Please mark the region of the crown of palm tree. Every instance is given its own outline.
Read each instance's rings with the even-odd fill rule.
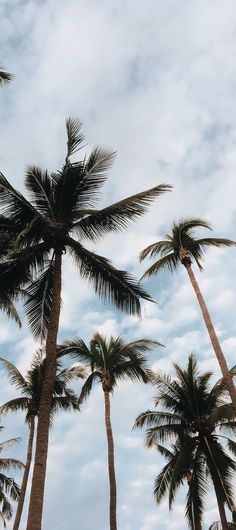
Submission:
[[[199,228],[205,228],[211,230],[210,224],[206,221],[197,217],[196,219],[187,219],[181,220],[178,224],[174,223],[172,229],[171,234],[167,234],[165,240],[162,240],[155,243],[142,250],[140,254],[140,261],[144,260],[147,256],[153,258],[160,257],[144,274],[142,278],[153,276],[162,270],[167,269],[174,272],[180,262],[186,259],[193,259],[201,271],[203,269],[201,261],[208,247],[228,247],[236,244],[235,242],[229,239],[217,238],[205,238],[197,239],[195,236],[195,230]],[[187,251],[187,253],[183,254],[183,250]]]
[[[43,382],[46,366],[46,359],[43,351],[39,350],[34,356],[30,368],[27,372],[25,378],[21,373],[16,366],[6,359],[0,358],[0,360],[7,370],[9,378],[11,383],[17,390],[21,392],[21,396],[7,402],[0,407],[1,414],[11,411],[15,412],[19,410],[26,411],[26,422],[29,423],[32,417],[38,415]],[[68,383],[85,377],[85,373],[84,368],[80,366],[76,366],[66,369],[62,369],[59,358],[57,364],[57,372],[54,384],[52,400],[52,405],[51,422],[55,412],[62,410],[79,410],[78,398],[74,391],[68,387]]]
[[[84,242],[95,242],[106,234],[127,229],[131,223],[144,214],[151,201],[164,192],[170,190],[171,186],[163,184],[120,201],[105,208],[96,209],[101,189],[106,179],[106,174],[114,159],[114,152],[100,147],[95,147],[88,156],[77,162],[72,162],[70,157],[83,147],[84,137],[80,120],[69,118],[66,123],[67,135],[67,153],[64,165],[61,170],[51,174],[33,166],[28,167],[25,183],[29,196],[29,200],[11,186],[3,174],[0,174],[0,205],[4,211],[0,221],[0,231],[4,236],[3,240],[6,247],[14,233],[14,248],[5,261],[2,273],[0,267],[0,279],[4,280],[5,271],[13,270],[18,277],[25,277],[31,272],[37,276],[29,288],[29,296],[25,305],[31,327],[35,336],[45,337],[49,319],[52,299],[54,263],[56,252],[69,252],[77,264],[81,275],[92,283],[97,293],[108,301],[115,303],[117,307],[131,313],[140,313],[140,297],[148,300],[152,299],[127,272],[118,270],[105,258],[89,250],[84,246]]]
[[[138,380],[147,383],[152,375],[151,370],[147,368],[147,359],[143,354],[162,344],[157,341],[148,339],[142,339],[127,343],[123,337],[114,338],[111,336],[109,340],[105,339],[100,333],[95,333],[88,347],[83,340],[79,338],[70,341],[66,341],[59,346],[59,351],[67,354],[78,360],[86,363],[90,368],[91,372],[83,385],[80,396],[80,401],[82,401],[88,396],[95,381],[104,384],[104,377],[107,383],[109,391],[113,391],[118,382],[122,379],[128,378],[133,381]]]
[[[220,441],[221,437],[226,443],[228,449],[235,457],[236,451],[236,444],[228,434],[235,435],[236,431],[235,413],[228,399],[225,382],[221,379],[210,390],[209,383],[212,373],[208,372],[200,374],[195,356],[190,355],[187,369],[182,369],[179,365],[174,364],[176,375],[174,380],[168,375],[159,375],[153,380],[158,392],[155,398],[155,405],[161,407],[162,410],[156,411],[147,410],[138,416],[135,423],[135,428],[147,427],[146,436],[146,441],[148,448],[154,446],[160,454],[167,458],[168,462],[156,479],[154,491],[157,502],[161,501],[165,495],[169,492],[169,505],[171,510],[174,501],[177,489],[187,478],[189,486],[186,505],[186,514],[191,528],[195,528],[196,520],[201,521],[204,508],[204,502],[209,476],[223,504],[226,502],[231,510],[234,503],[233,498],[232,479],[236,469],[235,461],[231,458]],[[167,448],[161,445],[166,442],[171,442],[171,447]],[[231,371],[232,375],[236,374],[235,366]]]

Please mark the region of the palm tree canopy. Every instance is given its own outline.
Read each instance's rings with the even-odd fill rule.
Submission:
[[[25,184],[29,195],[28,199],[12,187],[3,174],[0,174],[0,206],[3,214],[0,218],[0,232],[4,231],[5,239],[9,241],[13,232],[15,245],[13,251],[9,253],[4,265],[8,270],[14,268],[19,275],[26,274],[30,271],[36,275],[29,289],[29,296],[25,305],[31,327],[35,336],[45,336],[49,319],[52,297],[52,288],[55,254],[59,252],[69,252],[78,266],[80,275],[90,281],[98,294],[121,309],[134,314],[140,314],[140,298],[151,300],[150,296],[145,292],[131,275],[114,267],[109,260],[87,249],[84,245],[86,241],[94,243],[106,234],[126,229],[137,219],[144,214],[152,201],[161,194],[171,189],[170,185],[162,184],[101,209],[97,208],[101,189],[107,177],[107,173],[114,159],[114,152],[102,147],[94,147],[90,154],[77,162],[71,161],[71,156],[76,154],[84,145],[84,136],[80,120],[70,118],[66,121],[67,141],[67,152],[65,162],[61,170],[50,174],[34,166],[29,166],[26,173]]]
[[[12,80],[13,76],[12,74],[6,71],[2,65],[0,65],[0,86],[3,85],[7,84]]]
[[[236,244],[235,242],[229,239],[217,238],[212,237],[197,239],[195,236],[195,229],[204,228],[211,230],[210,224],[206,221],[197,217],[196,219],[187,219],[181,220],[178,224],[174,222],[171,233],[166,235],[166,239],[157,242],[142,250],[140,254],[140,261],[144,260],[147,256],[154,258],[159,257],[159,259],[146,271],[142,277],[143,278],[152,276],[165,269],[174,272],[181,261],[184,262],[180,252],[184,250],[187,251],[187,258],[195,261],[200,270],[202,270],[202,260],[208,247],[228,247]]]
[[[91,372],[82,388],[80,398],[81,401],[88,396],[95,381],[99,382],[103,385],[103,389],[112,392],[120,379],[128,378],[134,381],[137,380],[146,383],[150,380],[152,374],[151,370],[147,367],[147,360],[144,354],[156,347],[161,345],[157,340],[142,339],[127,343],[123,337],[114,338],[111,336],[109,340],[103,337],[100,333],[95,333],[88,347],[81,338],[76,338],[71,341],[66,341],[59,346],[59,352],[69,354],[74,358],[85,363],[89,367]]]
[[[46,365],[46,358],[41,349],[34,356],[30,368],[27,372],[25,378],[21,373],[16,366],[6,359],[0,358],[0,359],[7,371],[11,383],[17,390],[21,392],[21,396],[7,402],[0,407],[1,414],[11,411],[15,412],[21,410],[26,411],[26,422],[29,422],[32,417],[38,415],[43,381]],[[51,421],[54,413],[60,410],[79,410],[78,398],[73,389],[68,387],[68,383],[84,378],[85,374],[84,368],[80,366],[75,366],[71,368],[62,369],[59,359],[57,362],[57,371],[54,386],[52,400],[52,412]]]
[[[236,470],[236,463],[229,453],[236,457],[236,443],[231,436],[236,434],[236,419],[232,406],[229,401],[225,383],[221,378],[211,389],[209,383],[212,373],[208,372],[201,374],[195,357],[191,355],[186,369],[182,369],[178,364],[174,364],[176,378],[172,379],[168,374],[158,375],[152,380],[158,391],[155,398],[155,405],[159,409],[154,411],[148,410],[140,414],[135,421],[135,428],[146,427],[146,442],[148,447],[155,447],[160,454],[166,458],[168,462],[156,479],[154,491],[157,502],[160,502],[168,491],[169,497],[169,504],[171,509],[178,487],[187,480],[189,485],[186,506],[186,515],[192,529],[194,527],[192,506],[198,506],[194,517],[202,517],[204,505],[205,492],[210,478],[223,503],[227,503],[231,510],[233,505],[233,497],[232,480]],[[236,375],[235,366],[231,371],[232,375]],[[163,446],[163,443],[170,443],[170,448]]]

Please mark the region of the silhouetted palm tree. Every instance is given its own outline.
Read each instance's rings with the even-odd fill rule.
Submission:
[[[140,314],[140,298],[150,300],[150,297],[128,273],[118,270],[105,258],[87,249],[81,242],[86,241],[95,242],[106,234],[126,229],[132,221],[143,215],[152,200],[164,192],[169,190],[171,186],[161,185],[118,202],[100,210],[96,208],[100,190],[106,180],[106,172],[111,165],[115,154],[110,151],[96,146],[89,155],[78,162],[72,162],[71,158],[83,145],[84,137],[80,120],[68,119],[66,123],[67,133],[67,152],[64,165],[61,170],[51,174],[36,167],[28,167],[25,183],[30,195],[30,201],[12,187],[4,176],[0,174],[0,201],[5,217],[19,229],[15,237],[15,250],[5,265],[22,273],[35,273],[35,279],[29,289],[29,297],[26,303],[26,309],[34,336],[46,336],[46,370],[42,392],[38,421],[36,450],[27,530],[41,530],[41,525],[47,456],[51,400],[56,371],[57,339],[60,312],[62,256],[66,251],[74,258],[82,278],[89,280],[93,285],[96,293],[126,312],[133,314]]]
[[[197,362],[193,354],[189,358],[187,369],[182,369],[179,365],[174,364],[176,375],[175,380],[167,375],[159,375],[154,379],[154,383],[158,390],[155,400],[155,405],[160,409],[155,411],[147,410],[138,416],[135,423],[135,427],[148,427],[146,434],[147,447],[155,446],[158,452],[169,461],[156,478],[154,492],[158,504],[168,492],[169,496],[169,507],[172,508],[177,489],[185,482],[189,483],[186,501],[186,516],[192,530],[201,530],[204,507],[204,502],[209,480],[213,483],[223,528],[227,528],[227,523],[224,505],[226,504],[232,512],[234,508],[234,499],[232,485],[232,481],[236,468],[236,462],[228,455],[229,450],[235,457],[236,451],[236,442],[229,437],[229,433],[233,435],[236,433],[236,420],[232,405],[228,400],[225,383],[222,379],[210,389],[209,382],[212,372],[199,373]],[[225,441],[228,450],[222,445],[221,440]],[[162,445],[166,442],[170,442],[169,448]],[[234,368],[232,374],[236,373]]]
[[[205,252],[208,247],[228,247],[236,244],[233,240],[218,238],[206,238],[196,239],[194,236],[194,230],[200,227],[211,229],[209,223],[201,219],[186,219],[176,224],[174,224],[170,235],[166,235],[166,239],[155,243],[149,246],[142,251],[140,255],[141,260],[145,259],[148,255],[154,258],[160,255],[160,257],[144,274],[142,278],[149,277],[155,275],[160,271],[166,269],[173,273],[180,263],[185,267],[197,297],[208,333],[223,376],[225,379],[232,402],[236,411],[236,390],[222,350],[220,345],[211,319],[205,302],[198,283],[192,269],[192,260],[195,261],[201,271],[203,268],[201,262]]]
[[[0,358],[6,369],[11,383],[17,390],[21,392],[21,396],[13,399],[7,402],[0,407],[0,414],[22,410],[26,413],[26,422],[29,428],[29,434],[26,463],[21,488],[13,529],[18,530],[20,524],[27,486],[32,457],[32,450],[34,438],[35,424],[35,420],[38,415],[39,411],[43,380],[45,372],[45,356],[40,349],[34,356],[30,368],[24,377],[14,364],[5,359]],[[67,386],[69,382],[85,377],[84,369],[78,366],[66,369],[62,369],[60,362],[58,358],[57,367],[57,372],[54,385],[51,408],[51,424],[55,412],[69,410],[79,410],[78,398],[72,389]]]
[[[3,523],[4,527],[6,527],[6,522],[12,518],[13,513],[13,509],[10,501],[16,501],[19,499],[20,489],[19,487],[13,478],[8,477],[5,473],[12,469],[17,470],[24,468],[24,464],[18,460],[13,458],[0,458],[0,517]],[[9,447],[19,442],[20,438],[14,438],[0,443],[0,453]],[[0,430],[4,429],[0,426]]]
[[[108,449],[108,466],[110,490],[110,530],[117,530],[116,511],[116,486],[113,437],[110,414],[110,395],[114,390],[119,381],[123,379],[128,379],[132,381],[140,381],[147,383],[149,380],[151,372],[147,367],[147,359],[143,354],[161,344],[156,341],[146,339],[142,339],[127,343],[122,337],[106,339],[100,334],[96,333],[93,337],[88,347],[83,340],[78,338],[70,341],[65,341],[58,349],[63,353],[69,354],[80,361],[84,361],[90,369],[90,373],[82,388],[80,396],[80,402],[87,398],[91,391],[93,384],[97,382],[101,384],[104,393],[105,411],[105,421]]]

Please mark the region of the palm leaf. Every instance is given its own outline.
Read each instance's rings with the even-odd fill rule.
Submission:
[[[32,203],[39,213],[47,218],[54,218],[54,206],[52,190],[52,183],[47,171],[43,171],[39,168],[34,166],[28,166],[26,174],[25,182],[26,188],[30,191]]]
[[[92,389],[93,384],[97,379],[97,381],[101,381],[102,379],[102,374],[98,371],[93,371],[87,378],[85,382],[82,387],[79,398],[79,403],[81,404],[86,400],[90,393]]]
[[[49,322],[51,311],[53,291],[54,267],[54,259],[53,257],[48,266],[36,280],[31,283],[28,289],[28,297],[25,303],[25,309],[33,335],[36,339],[40,338],[42,340],[46,338]]]
[[[178,265],[179,261],[178,258],[174,252],[172,252],[164,256],[157,261],[150,267],[148,268],[142,276],[141,279],[142,280],[146,278],[151,277],[155,275],[159,272],[167,269],[168,270],[173,273],[176,269]]]
[[[70,117],[66,120],[67,140],[67,154],[66,161],[68,161],[68,158],[73,154],[83,147],[83,143],[85,138],[84,134],[82,131],[82,123],[79,118],[75,119]]]
[[[13,74],[10,73],[4,70],[2,65],[0,65],[0,85],[4,85],[9,83],[13,78],[14,77]]]
[[[149,205],[156,197],[165,192],[170,191],[171,186],[164,184],[162,184],[153,188],[137,194],[115,203],[108,207],[88,215],[83,219],[74,224],[80,236],[93,240],[104,236],[112,231],[123,231],[130,227],[131,223],[135,221],[146,212]]]
[[[112,303],[122,310],[129,314],[141,315],[140,298],[150,301],[152,300],[149,294],[146,293],[139,285],[131,275],[124,271],[119,270],[114,267],[111,262],[103,257],[93,253],[87,250],[74,240],[70,238],[67,238],[68,245],[70,245],[71,251],[79,265],[81,276],[87,279],[92,283],[96,293],[106,301],[104,302]]]
[[[16,367],[16,366],[9,361],[3,358],[0,358],[0,362],[2,362],[4,366],[7,370],[9,378],[11,383],[15,388],[20,390],[27,395],[29,388],[27,383],[24,377],[21,373]]]

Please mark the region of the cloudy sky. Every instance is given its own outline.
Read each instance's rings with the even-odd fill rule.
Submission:
[[[14,185],[22,189],[25,168],[29,163],[53,170],[61,167],[65,156],[65,120],[68,116],[81,117],[86,132],[87,150],[96,143],[117,150],[117,158],[104,190],[102,204],[108,204],[131,194],[164,182],[174,185],[173,192],[158,199],[145,217],[126,234],[110,236],[95,249],[113,260],[116,266],[127,269],[139,277],[147,265],[137,263],[139,251],[165,234],[174,220],[188,216],[200,216],[212,222],[217,236],[235,238],[235,191],[236,142],[235,107],[236,77],[236,3],[232,0],[123,0],[0,0],[1,33],[1,61],[15,76],[14,82],[0,92],[0,169]],[[61,319],[61,338],[79,335],[88,341],[95,330],[116,336],[122,334],[130,340],[145,337],[158,338],[167,348],[156,350],[150,357],[150,364],[157,369],[169,371],[173,360],[184,364],[190,351],[195,351],[203,368],[212,369],[216,378],[219,372],[186,272],[181,270],[172,278],[165,274],[144,284],[159,304],[145,304],[141,321],[116,312],[96,299],[88,285],[80,281],[72,265],[66,260],[63,278],[63,309]],[[57,418],[51,435],[43,529],[72,530],[108,529],[108,486],[102,391],[98,388],[93,393],[80,415],[65,415]],[[145,449],[143,433],[131,431],[137,413],[152,406],[153,389],[122,383],[112,399],[112,417],[115,438],[118,487],[118,530],[183,530],[188,527],[184,519],[184,490],[177,498],[173,512],[169,516],[167,503],[156,507],[152,493],[154,479],[164,463],[154,452]],[[235,250],[210,251],[200,281],[229,365],[235,364],[236,333],[235,324]],[[1,316],[0,335],[0,352],[25,372],[36,347],[25,323],[21,331]],[[27,431],[23,425],[23,415],[1,419],[5,426],[4,437],[23,436],[23,441],[14,454],[24,459]],[[205,528],[218,518],[215,499],[211,493],[206,505]],[[13,395],[1,370],[1,401]]]

